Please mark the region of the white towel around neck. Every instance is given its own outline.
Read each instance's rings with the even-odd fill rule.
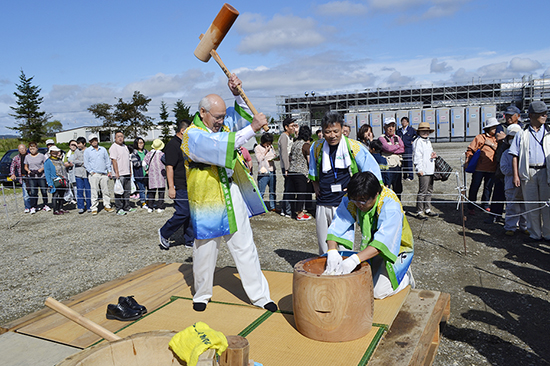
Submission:
[[[343,135],[337,148],[334,164],[334,168],[339,169],[344,169],[348,168],[351,164],[351,159],[344,136]],[[328,142],[325,141],[323,145],[322,171],[325,174],[333,168],[330,159],[330,148]]]

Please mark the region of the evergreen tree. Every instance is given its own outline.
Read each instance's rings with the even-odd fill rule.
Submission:
[[[123,132],[125,136],[132,138],[143,136],[153,127],[153,122],[154,118],[145,115],[144,112],[148,112],[148,105],[152,99],[145,96],[138,91],[135,91],[132,98],[131,102],[125,102],[121,97],[116,104],[112,106],[106,103],[102,103],[91,105],[88,109],[95,117],[103,120],[103,125],[93,130],[99,130],[100,128],[117,129]]]
[[[16,84],[18,92],[13,92],[17,99],[16,101],[17,107],[9,106],[15,113],[9,115],[16,119],[16,127],[8,127],[11,129],[19,132],[23,140],[41,142],[43,137],[46,133],[46,125],[51,116],[45,112],[40,110],[40,106],[43,100],[40,96],[41,89],[37,86],[31,84],[34,77],[27,78],[22,69],[20,78],[20,84]]]
[[[186,106],[181,100],[177,100],[175,104],[175,106],[172,111],[174,112],[175,118],[175,129],[177,129],[177,126],[178,122],[184,119],[191,121],[193,120],[193,116],[189,114],[190,106]]]
[[[171,140],[172,134],[172,130],[170,127],[172,126],[172,122],[168,121],[169,115],[168,111],[167,110],[167,106],[165,102],[161,100],[160,110],[160,114],[161,121],[157,124],[162,127],[162,134],[161,138],[164,143],[166,143]]]

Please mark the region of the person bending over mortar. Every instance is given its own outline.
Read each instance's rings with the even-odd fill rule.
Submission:
[[[372,172],[361,172],[352,176],[347,188],[347,195],[343,197],[327,234],[328,251],[325,274],[347,274],[351,272],[363,261],[370,260],[372,272],[374,298],[381,299],[396,294],[410,284],[414,289],[414,280],[410,267],[414,252],[413,235],[403,211],[402,206],[395,193],[391,189],[381,186],[378,178]],[[354,228],[355,221],[359,224],[362,234],[361,251],[343,260],[337,249],[338,244],[352,250],[355,235]]]

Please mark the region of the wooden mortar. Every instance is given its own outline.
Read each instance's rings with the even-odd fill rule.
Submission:
[[[295,322],[297,330],[306,337],[316,340],[330,342],[338,342],[355,340],[364,336],[371,330],[374,304],[372,275],[370,266],[367,262],[363,262],[351,274],[333,276],[329,275],[322,275],[326,265],[326,257],[316,257],[303,260],[297,263],[294,268],[293,279],[293,309]]]

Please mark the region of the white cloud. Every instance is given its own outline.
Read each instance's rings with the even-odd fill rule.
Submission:
[[[519,78],[526,74],[530,74],[537,70],[542,68],[542,65],[538,61],[527,58],[514,57],[508,62],[501,62],[488,64],[478,68],[477,73],[484,79],[508,79]]]
[[[382,87],[403,86],[407,86],[413,84],[414,84],[414,78],[403,75],[398,71],[394,71],[378,86]]]
[[[459,84],[462,83],[467,83],[472,81],[473,80],[478,78],[478,75],[472,72],[467,72],[464,68],[460,67],[451,77],[451,81]]]
[[[315,11],[318,15],[331,16],[358,16],[366,14],[369,11],[366,5],[362,3],[356,3],[348,1],[333,1],[325,4],[318,5]]]
[[[527,58],[514,57],[510,62],[509,68],[514,71],[521,72],[529,73],[541,68],[542,68],[542,65],[538,61]]]
[[[440,62],[439,63],[437,58],[433,58],[431,62],[430,67],[430,73],[444,73],[452,71],[454,69],[450,66],[447,66],[447,62],[442,61]]]
[[[260,53],[266,54],[272,51],[279,50],[301,49],[314,47],[324,42],[325,38],[318,29],[316,21],[310,18],[302,18],[291,15],[275,15],[272,20],[266,21],[261,15],[251,14],[244,14],[236,21],[236,28],[238,32],[244,36],[237,50],[243,54]]]

